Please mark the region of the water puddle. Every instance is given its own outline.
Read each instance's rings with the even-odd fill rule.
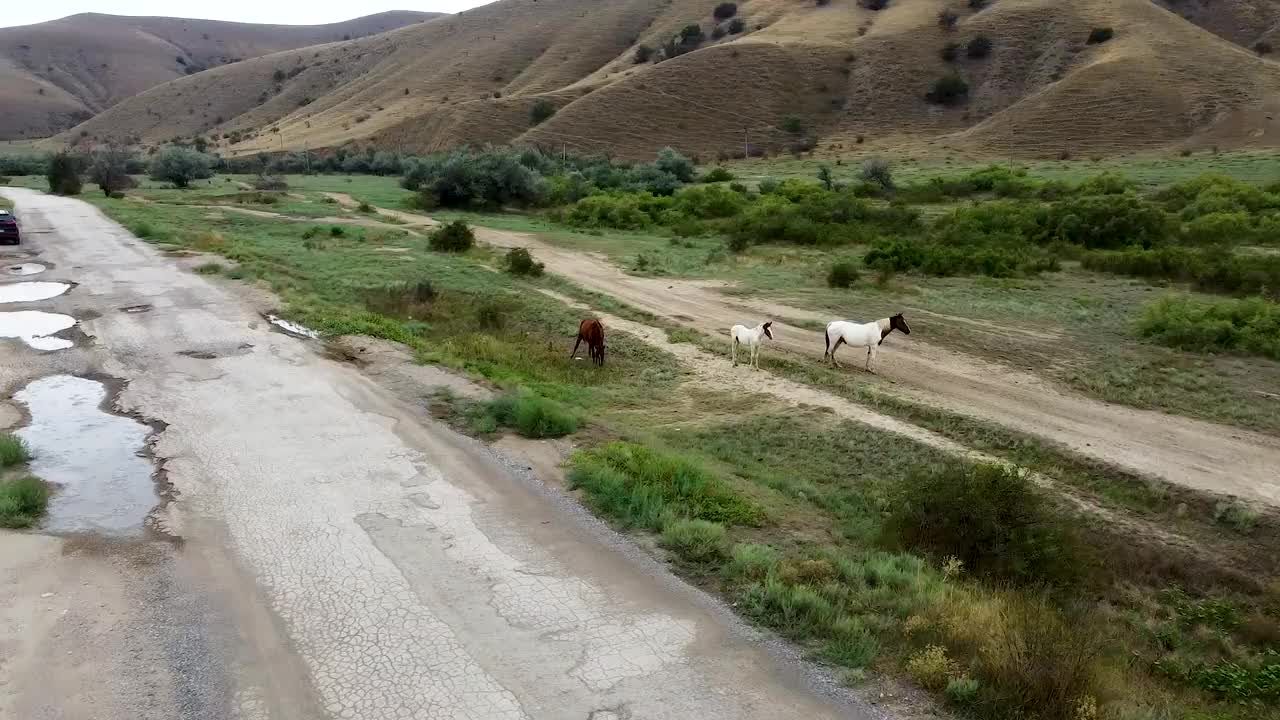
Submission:
[[[43,529],[54,532],[98,532],[116,535],[141,535],[147,514],[159,503],[150,460],[141,454],[152,428],[129,417],[118,416],[102,409],[108,390],[102,382],[68,375],[53,375],[32,382],[14,396],[14,400],[27,406],[32,422],[16,432],[32,450],[31,472],[58,487],[51,500]]]
[[[267,314],[266,318],[270,323],[290,334],[297,336],[313,339],[317,339],[321,336],[318,332],[296,323],[284,319],[272,314]]]
[[[20,276],[34,275],[43,272],[47,269],[45,265],[37,263],[22,263],[11,265],[5,267],[4,272],[9,275]]]
[[[65,349],[73,346],[72,341],[52,336],[57,333],[70,328],[76,324],[76,320],[68,315],[35,311],[14,311],[12,312],[0,312],[0,338],[18,338],[31,347],[38,350],[49,351]]]
[[[53,298],[65,293],[71,286],[67,283],[34,281],[36,282],[22,282],[6,284],[0,284],[0,303],[33,302]]]

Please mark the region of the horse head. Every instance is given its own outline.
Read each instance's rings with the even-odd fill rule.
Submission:
[[[773,336],[771,330],[772,321],[766,321],[762,326],[763,332],[768,338],[772,340]]]
[[[890,323],[891,327],[899,330],[903,333],[909,335],[911,331],[902,313],[898,313],[890,318]]]

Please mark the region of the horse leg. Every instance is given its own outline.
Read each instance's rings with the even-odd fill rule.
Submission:
[[[570,355],[570,359],[573,359],[579,346],[583,339],[581,334],[579,334],[575,343],[575,345]]]
[[[738,341],[736,337],[734,337],[731,342],[731,354],[733,367],[737,367],[738,363],[737,358]]]
[[[837,368],[842,367],[836,360],[836,350],[845,342],[843,337],[837,339],[830,353],[830,357],[832,366]]]
[[[761,342],[751,347],[751,364],[755,370],[759,370],[758,359],[761,346]]]

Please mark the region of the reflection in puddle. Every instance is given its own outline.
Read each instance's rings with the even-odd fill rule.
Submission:
[[[66,292],[71,287],[67,283],[35,281],[37,282],[22,282],[6,284],[0,284],[0,303],[31,302],[53,298]]]
[[[140,455],[152,428],[131,418],[114,415],[99,408],[108,393],[102,382],[66,375],[54,375],[34,381],[14,396],[15,401],[27,405],[32,423],[16,432],[32,450],[31,472],[56,486],[42,529],[55,532],[97,531],[117,535],[141,535],[146,515],[158,504],[151,461]]]
[[[318,332],[296,323],[294,323],[274,315],[269,314],[265,317],[270,323],[292,334],[313,339],[319,338]]]
[[[21,276],[37,274],[45,271],[47,266],[37,263],[19,263],[21,264],[10,265],[5,268],[5,273],[10,275]]]
[[[51,336],[75,325],[75,319],[68,315],[35,311],[15,311],[13,312],[0,312],[0,338],[19,338],[32,348],[45,351],[58,350],[72,347],[73,343],[69,340]]]

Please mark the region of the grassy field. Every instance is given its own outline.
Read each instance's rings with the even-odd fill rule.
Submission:
[[[866,388],[851,389],[834,373],[811,363],[781,361],[776,371],[915,422],[971,447],[1016,462],[1123,516],[1158,522],[1197,540],[1202,555],[1176,553],[1077,515],[1074,508],[1018,479],[1002,479],[1014,492],[966,499],[946,507],[981,508],[998,497],[1015,498],[1030,523],[994,527],[997,534],[1028,539],[994,555],[1047,568],[1044,542],[1070,524],[1073,552],[1052,588],[1009,578],[1009,569],[985,564],[969,548],[994,542],[968,535],[922,540],[908,529],[957,519],[900,517],[899,509],[924,505],[901,494],[937,482],[961,487],[984,471],[895,435],[803,410],[780,415],[771,403],[706,391],[689,382],[675,358],[621,333],[612,334],[609,364],[603,369],[564,360],[579,314],[534,291],[539,287],[567,291],[599,307],[643,320],[643,315],[549,277],[525,280],[491,270],[500,260],[484,248],[461,254],[431,252],[425,239],[391,228],[331,227],[194,207],[230,191],[219,180],[174,198],[174,191],[145,187],[132,193],[153,202],[84,197],[160,246],[214,253],[236,262],[229,277],[266,283],[280,296],[287,316],[328,334],[369,334],[403,342],[422,360],[460,369],[506,389],[500,400],[482,406],[444,398],[437,409],[463,428],[485,435],[505,427],[536,438],[573,432],[586,451],[574,459],[569,480],[596,511],[637,532],[652,533],[679,573],[735,602],[742,614],[792,639],[819,661],[844,669],[853,684],[872,671],[906,675],[957,707],[980,717],[1008,718],[1019,711],[1018,695],[1040,698],[1042,717],[1078,718],[1076,706],[1098,704],[1114,717],[1271,718],[1264,687],[1237,698],[1213,684],[1233,667],[1253,679],[1268,668],[1263,639],[1275,628],[1277,610],[1268,601],[1276,532],[1268,519],[1161,488],[1009,432],[888,398]],[[1050,296],[1021,311],[1014,287],[940,284],[928,289],[868,287],[865,302],[893,303],[893,293],[926,294],[985,295],[988,316],[1010,321],[1033,314],[1038,331],[1058,326],[1074,312]],[[795,283],[806,256],[781,258],[763,250],[701,266],[734,273],[770,293]],[[706,238],[675,246],[662,235],[616,236],[563,230],[554,241],[601,251],[633,244],[682,254],[691,276],[712,246]],[[339,191],[395,206],[390,180],[334,177],[290,186],[296,197],[268,209],[293,214],[292,203],[322,204],[316,193]],[[1047,673],[1024,672],[1019,649],[1048,643]],[[540,230],[542,220],[503,214],[483,221],[516,230]],[[1080,623],[1098,631],[1077,642],[1060,631]],[[1050,292],[1036,284],[1023,290],[1028,298]],[[996,645],[975,640],[975,632],[1003,639]],[[958,527],[978,526],[978,518],[965,516]],[[1087,286],[1052,292],[1089,294]],[[966,348],[963,333],[948,341]]]
[[[1079,158],[1066,160],[1014,161],[998,158],[915,159],[886,156],[892,163],[895,178],[902,183],[916,182],[939,176],[959,175],[994,164],[1026,168],[1031,176],[1043,179],[1077,182],[1102,172],[1118,172],[1147,187],[1156,187],[1194,178],[1205,173],[1219,173],[1244,181],[1263,184],[1280,180],[1280,168],[1274,151],[1239,151],[1215,153],[1207,150],[1199,150],[1190,155],[1163,154],[1116,156],[1097,159]],[[743,180],[756,181],[768,177],[781,178],[794,177],[813,178],[820,164],[829,164],[836,179],[847,181],[857,179],[864,159],[878,156],[870,151],[861,156],[846,156],[841,162],[783,157],[728,162],[724,165]]]

